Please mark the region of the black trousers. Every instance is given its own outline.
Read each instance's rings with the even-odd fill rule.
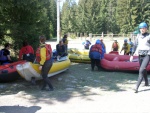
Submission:
[[[129,51],[127,54],[126,51],[124,51],[124,55],[129,55]]]
[[[48,77],[48,73],[52,66],[53,62],[53,60],[51,59],[49,60],[47,60],[42,67],[41,74],[41,75],[43,79],[43,84],[42,88],[43,90],[46,86],[47,84],[51,90],[52,88],[53,90],[53,87]]]
[[[136,85],[136,89],[137,91],[144,77],[146,87],[148,85],[148,81],[146,67],[147,67],[149,63],[150,57],[149,55],[145,55],[147,56],[139,56],[139,61],[140,65],[139,74],[138,81]]]
[[[100,63],[100,59],[92,59],[91,57],[91,67],[93,71],[94,69],[94,68],[96,65],[99,71],[101,67]]]
[[[118,51],[118,48],[113,48],[113,51]]]
[[[23,60],[29,61],[30,62],[34,62],[35,58],[35,56],[34,55],[30,53],[29,55],[25,54],[23,56]]]

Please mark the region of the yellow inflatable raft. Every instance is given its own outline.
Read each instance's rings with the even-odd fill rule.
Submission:
[[[68,53],[71,53],[69,54],[74,53],[82,55],[89,55],[89,50],[83,49],[71,48],[69,50],[68,48]]]
[[[35,78],[35,80],[39,80],[42,79],[41,74],[40,76],[41,71],[37,68],[39,68],[39,64],[34,64],[30,62],[28,62],[24,64],[20,64],[16,66],[17,71],[25,80],[30,81],[33,79],[31,78]],[[65,71],[69,68],[70,64],[70,61],[67,57],[67,59],[62,61],[58,61],[54,62],[50,71],[49,72],[48,77],[50,77]]]
[[[84,63],[90,63],[89,52],[89,50],[81,49],[72,48],[68,50],[68,55],[69,59],[73,62]]]
[[[73,62],[84,63],[90,63],[90,59],[88,55],[81,55],[73,53],[68,55],[70,60]]]

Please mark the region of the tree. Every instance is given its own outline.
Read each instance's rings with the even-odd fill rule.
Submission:
[[[14,44],[14,49],[17,50],[22,46],[22,41],[25,40],[27,40],[35,49],[38,45],[39,41],[38,39],[39,35],[45,35],[48,39],[50,36],[50,31],[52,31],[55,26],[56,29],[56,26],[54,24],[51,30],[50,24],[56,21],[56,16],[52,17],[52,16],[50,17],[51,14],[48,13],[51,11],[50,6],[50,2],[51,4],[52,0],[46,0],[42,1],[36,0],[2,0],[0,4],[0,14],[1,14],[0,18],[0,22],[1,32],[0,31],[1,40],[3,40],[7,37],[9,36],[12,40]]]

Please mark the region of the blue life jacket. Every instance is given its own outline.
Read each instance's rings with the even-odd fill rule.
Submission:
[[[0,61],[4,61],[8,60],[7,56],[4,55],[4,50],[0,50]]]

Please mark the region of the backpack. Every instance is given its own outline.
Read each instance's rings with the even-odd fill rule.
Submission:
[[[7,56],[4,55],[4,50],[0,50],[0,61],[6,61],[7,60]]]

